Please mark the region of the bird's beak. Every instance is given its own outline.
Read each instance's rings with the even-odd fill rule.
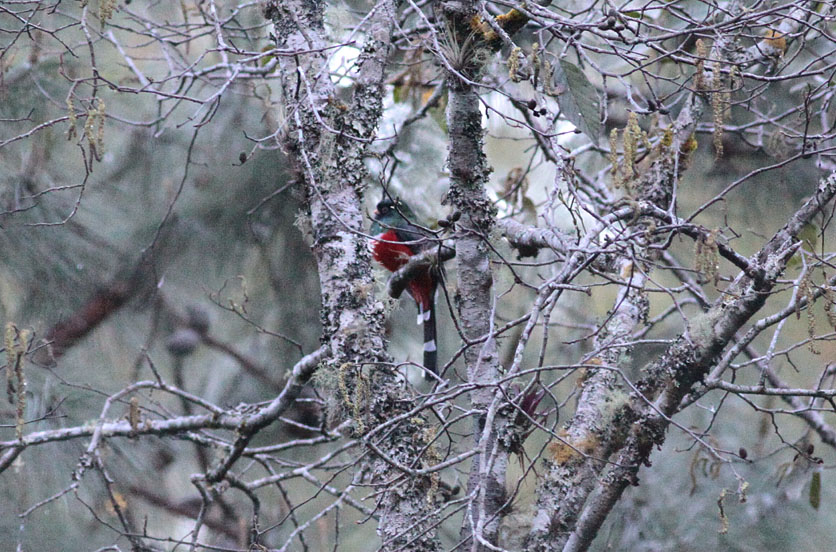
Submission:
[[[374,217],[378,217],[379,215],[379,213],[377,209],[375,209],[373,213]]]

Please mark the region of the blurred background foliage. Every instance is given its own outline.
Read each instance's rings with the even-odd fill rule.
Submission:
[[[61,36],[79,55],[59,57],[61,46],[44,36],[22,37],[3,53],[0,89],[0,252],[0,318],[45,336],[108,291],[119,290],[123,302],[49,365],[28,364],[28,420],[46,416],[27,431],[80,425],[98,416],[104,397],[139,379],[153,379],[150,362],[167,381],[180,377],[186,389],[222,406],[270,400],[289,366],[320,343],[318,285],[314,261],[297,221],[304,208],[282,152],[275,147],[255,149],[247,136],[267,136],[277,130],[281,115],[275,79],[248,80],[224,93],[207,124],[198,125],[207,112],[185,102],[162,116],[152,96],[98,88],[106,113],[99,161],[91,160],[77,121],[76,137],[68,140],[69,121],[61,120],[19,141],[3,143],[40,123],[67,116],[68,76],[90,71],[79,29],[72,26]],[[641,474],[641,485],[628,491],[594,545],[597,550],[665,551],[670,550],[824,550],[836,548],[834,493],[829,474],[836,458],[802,424],[788,416],[776,416],[777,434],[771,420],[738,399],[715,391],[675,420],[698,431],[710,426],[712,443],[725,450],[747,449],[750,462],[721,466],[677,429]],[[0,536],[22,539],[26,550],[85,550],[107,545],[117,535],[94,517],[113,522],[103,483],[87,484],[77,495],[90,512],[84,512],[72,493],[32,514],[20,536],[18,514],[66,486],[84,443],[75,441],[34,448],[0,478]],[[178,539],[189,527],[199,502],[188,476],[215,458],[197,453],[191,442],[144,437],[113,442],[104,453],[128,512],[138,526]],[[752,254],[786,219],[787,213],[813,191],[820,176],[811,160],[802,160],[753,176],[696,219],[708,229],[734,227],[740,234],[724,236],[741,254]],[[430,227],[447,214],[441,202],[446,186],[446,138],[442,112],[436,110],[401,134],[394,161],[371,160],[367,207],[371,211],[381,195],[381,182],[409,202]],[[486,117],[492,194],[503,214],[535,224],[552,189],[553,168],[535,152],[529,133],[494,114]],[[696,137],[701,145],[679,187],[679,212],[687,215],[737,178],[784,159],[778,143],[772,151],[757,151],[727,136],[726,156],[716,160],[709,131]],[[591,324],[602,321],[613,304],[615,288],[597,287],[589,296],[567,293],[552,318],[547,364],[573,364],[591,347]],[[823,342],[815,355],[803,347],[775,361],[789,384],[807,387],[836,352],[831,342]],[[206,522],[220,545],[235,545],[246,531],[247,503],[229,492]],[[390,316],[390,352],[398,361],[419,360],[421,345],[409,300]],[[262,433],[256,446],[312,435],[323,421],[319,404],[300,403],[288,420]],[[526,313],[534,296],[497,262],[496,292],[505,292],[497,313],[502,323]],[[109,29],[129,47],[148,77],[164,79],[158,54],[131,41],[128,18],[117,11]],[[189,312],[208,318],[211,342],[203,341],[185,358],[170,354],[174,334],[188,324]],[[285,487],[303,521],[328,503],[311,482],[293,480]],[[413,112],[415,93],[390,84],[381,136]],[[267,24],[254,9],[242,11],[238,47],[259,50],[269,43]],[[344,550],[371,550],[372,526],[352,523],[361,517],[346,507],[340,521]],[[284,496],[275,488],[265,492],[264,526],[284,522],[273,534],[277,540],[294,529]],[[137,85],[117,50],[102,41],[97,50],[98,65],[109,82]],[[196,17],[187,4],[136,2],[119,7],[154,19]],[[818,469],[781,442],[812,444],[824,463],[819,506],[809,499],[812,474]],[[345,40],[363,2],[336,6],[328,18],[335,41]],[[441,297],[440,359],[449,359],[460,343]],[[550,274],[550,252],[514,267],[531,282]],[[333,543],[334,516],[318,520],[310,550],[325,550]],[[778,110],[798,101],[793,89],[777,84],[757,101],[773,103]],[[607,159],[589,149],[576,157],[576,168],[590,175],[603,168]],[[693,269],[694,244],[675,238],[671,250],[684,267]],[[244,474],[261,476],[307,458],[305,449],[288,453],[285,466],[251,466]],[[523,192],[502,199],[514,170],[531,166]],[[557,389],[561,420],[568,419],[574,404],[572,383]],[[626,104],[616,96],[608,98],[612,127],[624,128]],[[677,336],[685,322],[675,317],[646,337],[650,340]],[[783,334],[777,349],[807,337],[804,317]],[[6,402],[0,408],[0,437],[13,436],[14,409]],[[534,477],[529,472],[513,508],[518,512],[532,499]],[[651,342],[636,348],[637,367],[659,354],[662,346]],[[651,317],[672,304],[667,293],[651,293]],[[504,97],[491,93],[485,101],[503,114],[514,111]],[[551,215],[559,227],[575,232],[568,209]],[[182,405],[167,396],[147,408],[178,411]],[[748,116],[745,105],[735,105],[730,120],[742,123]],[[192,55],[214,44],[209,36],[191,43]],[[546,444],[537,434],[526,445],[531,457]],[[772,310],[788,300],[790,288],[770,299]],[[98,106],[82,84],[83,111]],[[352,474],[334,473],[330,485],[345,486]],[[739,384],[757,382],[752,368],[740,372]],[[515,261],[515,251],[496,241],[501,257]],[[199,67],[219,62],[217,52],[206,52]],[[570,150],[578,140],[568,127],[562,143]],[[507,359],[514,345],[513,334],[500,342]],[[204,98],[213,92],[211,82],[194,84]],[[442,478],[453,486],[463,480],[453,469]],[[447,545],[456,541],[457,529],[441,531]],[[490,71],[502,75],[505,61],[497,56]],[[64,5],[68,23],[78,17],[77,8]],[[454,266],[448,268],[447,289],[453,295]],[[720,264],[723,279],[736,274],[730,265]],[[324,444],[313,449],[320,455],[340,445]],[[13,27],[10,15],[0,15],[0,27]],[[818,311],[816,327],[824,333],[826,318]],[[719,500],[729,521],[724,534]],[[508,481],[515,482],[521,473],[515,464]],[[703,288],[713,298],[718,290],[709,282]],[[640,125],[651,128],[651,116],[641,116]],[[777,406],[776,401],[756,398],[757,404]],[[660,284],[674,280],[659,270]],[[427,63],[429,80],[439,73]]]

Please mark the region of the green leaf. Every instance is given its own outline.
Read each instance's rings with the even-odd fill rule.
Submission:
[[[393,90],[393,99],[395,103],[403,103],[407,98],[407,91],[405,86],[401,85],[396,85]]]
[[[798,232],[798,237],[802,242],[802,248],[811,253],[814,253],[818,244],[819,230],[815,224],[808,223]]]
[[[819,230],[815,224],[811,223],[807,223],[799,232],[797,236],[802,243],[801,248],[802,249],[810,253],[815,253],[818,242]],[[787,266],[789,268],[799,268],[802,264],[802,253],[798,252],[789,259]]]
[[[274,58],[274,56],[269,55],[264,57],[259,60],[259,66],[264,67],[270,63]],[[273,45],[267,45],[261,48],[261,53],[269,51],[273,49]]]
[[[809,500],[810,505],[816,510],[818,510],[820,505],[821,491],[821,474],[819,471],[815,471],[812,476],[810,487]]]
[[[529,221],[536,224],[537,216],[537,211],[535,203],[527,196],[523,196],[522,201],[522,212],[524,213],[526,221]]]
[[[600,115],[600,100],[598,92],[580,69],[574,64],[561,60],[555,67],[553,77],[557,94],[557,102],[564,116],[591,140],[597,144],[601,130]]]

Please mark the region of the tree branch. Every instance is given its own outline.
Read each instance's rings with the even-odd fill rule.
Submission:
[[[375,297],[371,257],[363,228],[363,196],[366,174],[365,160],[369,145],[373,143],[383,108],[385,70],[393,51],[392,34],[397,14],[394,0],[379,0],[357,27],[366,27],[366,40],[359,54],[351,105],[344,104],[332,83],[327,52],[321,49],[325,44],[324,3],[320,1],[270,1],[264,13],[274,24],[279,48],[304,50],[311,52],[278,60],[290,129],[286,136],[286,146],[293,156],[299,180],[305,184],[321,291],[323,339],[332,356],[326,369],[335,385],[330,391],[339,395],[335,401],[343,416],[353,420],[353,432],[358,436],[408,408],[413,398],[403,389],[394,371],[383,368],[390,362],[385,349],[383,307]],[[380,515],[377,530],[387,549],[432,551],[439,546],[433,529],[437,511],[431,498],[431,477],[418,477],[406,487],[390,485],[400,474],[379,455],[372,455],[367,471],[371,485],[386,485],[379,502]],[[405,466],[419,461],[425,446],[410,427],[401,425],[388,432],[378,444],[385,457]]]
[[[90,424],[54,430],[48,430],[27,434],[20,440],[0,441],[0,451],[7,450],[0,458],[0,472],[4,471],[26,447],[86,437],[101,439],[115,437],[134,437],[140,435],[178,435],[203,429],[225,429],[233,431],[252,432],[265,427],[277,419],[291,406],[326,354],[324,347],[300,359],[294,366],[282,392],[271,401],[267,407],[252,413],[213,408],[210,414],[177,417],[161,420],[144,419],[133,425],[130,420],[105,421],[105,416],[109,414],[108,407],[104,409],[97,424]],[[158,381],[140,381],[122,390],[110,398],[127,396],[142,389],[155,389],[181,395],[180,390]]]
[[[692,320],[687,335],[680,336],[661,358],[648,366],[644,372],[646,376],[636,385],[642,396],[632,396],[627,420],[632,423],[630,433],[613,467],[605,477],[599,491],[587,506],[567,542],[564,551],[586,550],[607,516],[628,485],[637,483],[637,474],[641,464],[648,464],[653,447],[663,444],[670,418],[678,409],[681,400],[706,374],[739,328],[762,307],[770,291],[785,268],[801,229],[832,200],[836,192],[836,172],[820,183],[815,195],[807,201],[750,261],[754,266],[764,271],[764,279],[759,285],[743,273],[738,275],[725,294],[717,299],[709,311]]]
[[[442,245],[439,249],[434,248],[420,253],[411,257],[407,260],[406,264],[392,274],[387,281],[387,294],[391,297],[396,299],[399,298],[410,282],[428,269],[434,269],[443,263],[455,257],[455,250]]]

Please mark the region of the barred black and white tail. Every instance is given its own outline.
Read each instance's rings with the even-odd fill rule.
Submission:
[[[436,379],[430,374],[438,374],[437,345],[436,341],[437,333],[435,311],[435,289],[429,296],[430,309],[425,309],[419,301],[417,304],[418,308],[417,325],[424,325],[423,364],[425,368],[425,379],[430,380]]]
[[[433,304],[428,312],[424,313],[424,334],[423,357],[423,363],[426,370],[425,375],[425,379],[430,380],[436,379],[429,373],[438,374],[438,358],[436,338],[436,319],[435,312],[434,297],[430,297]]]

